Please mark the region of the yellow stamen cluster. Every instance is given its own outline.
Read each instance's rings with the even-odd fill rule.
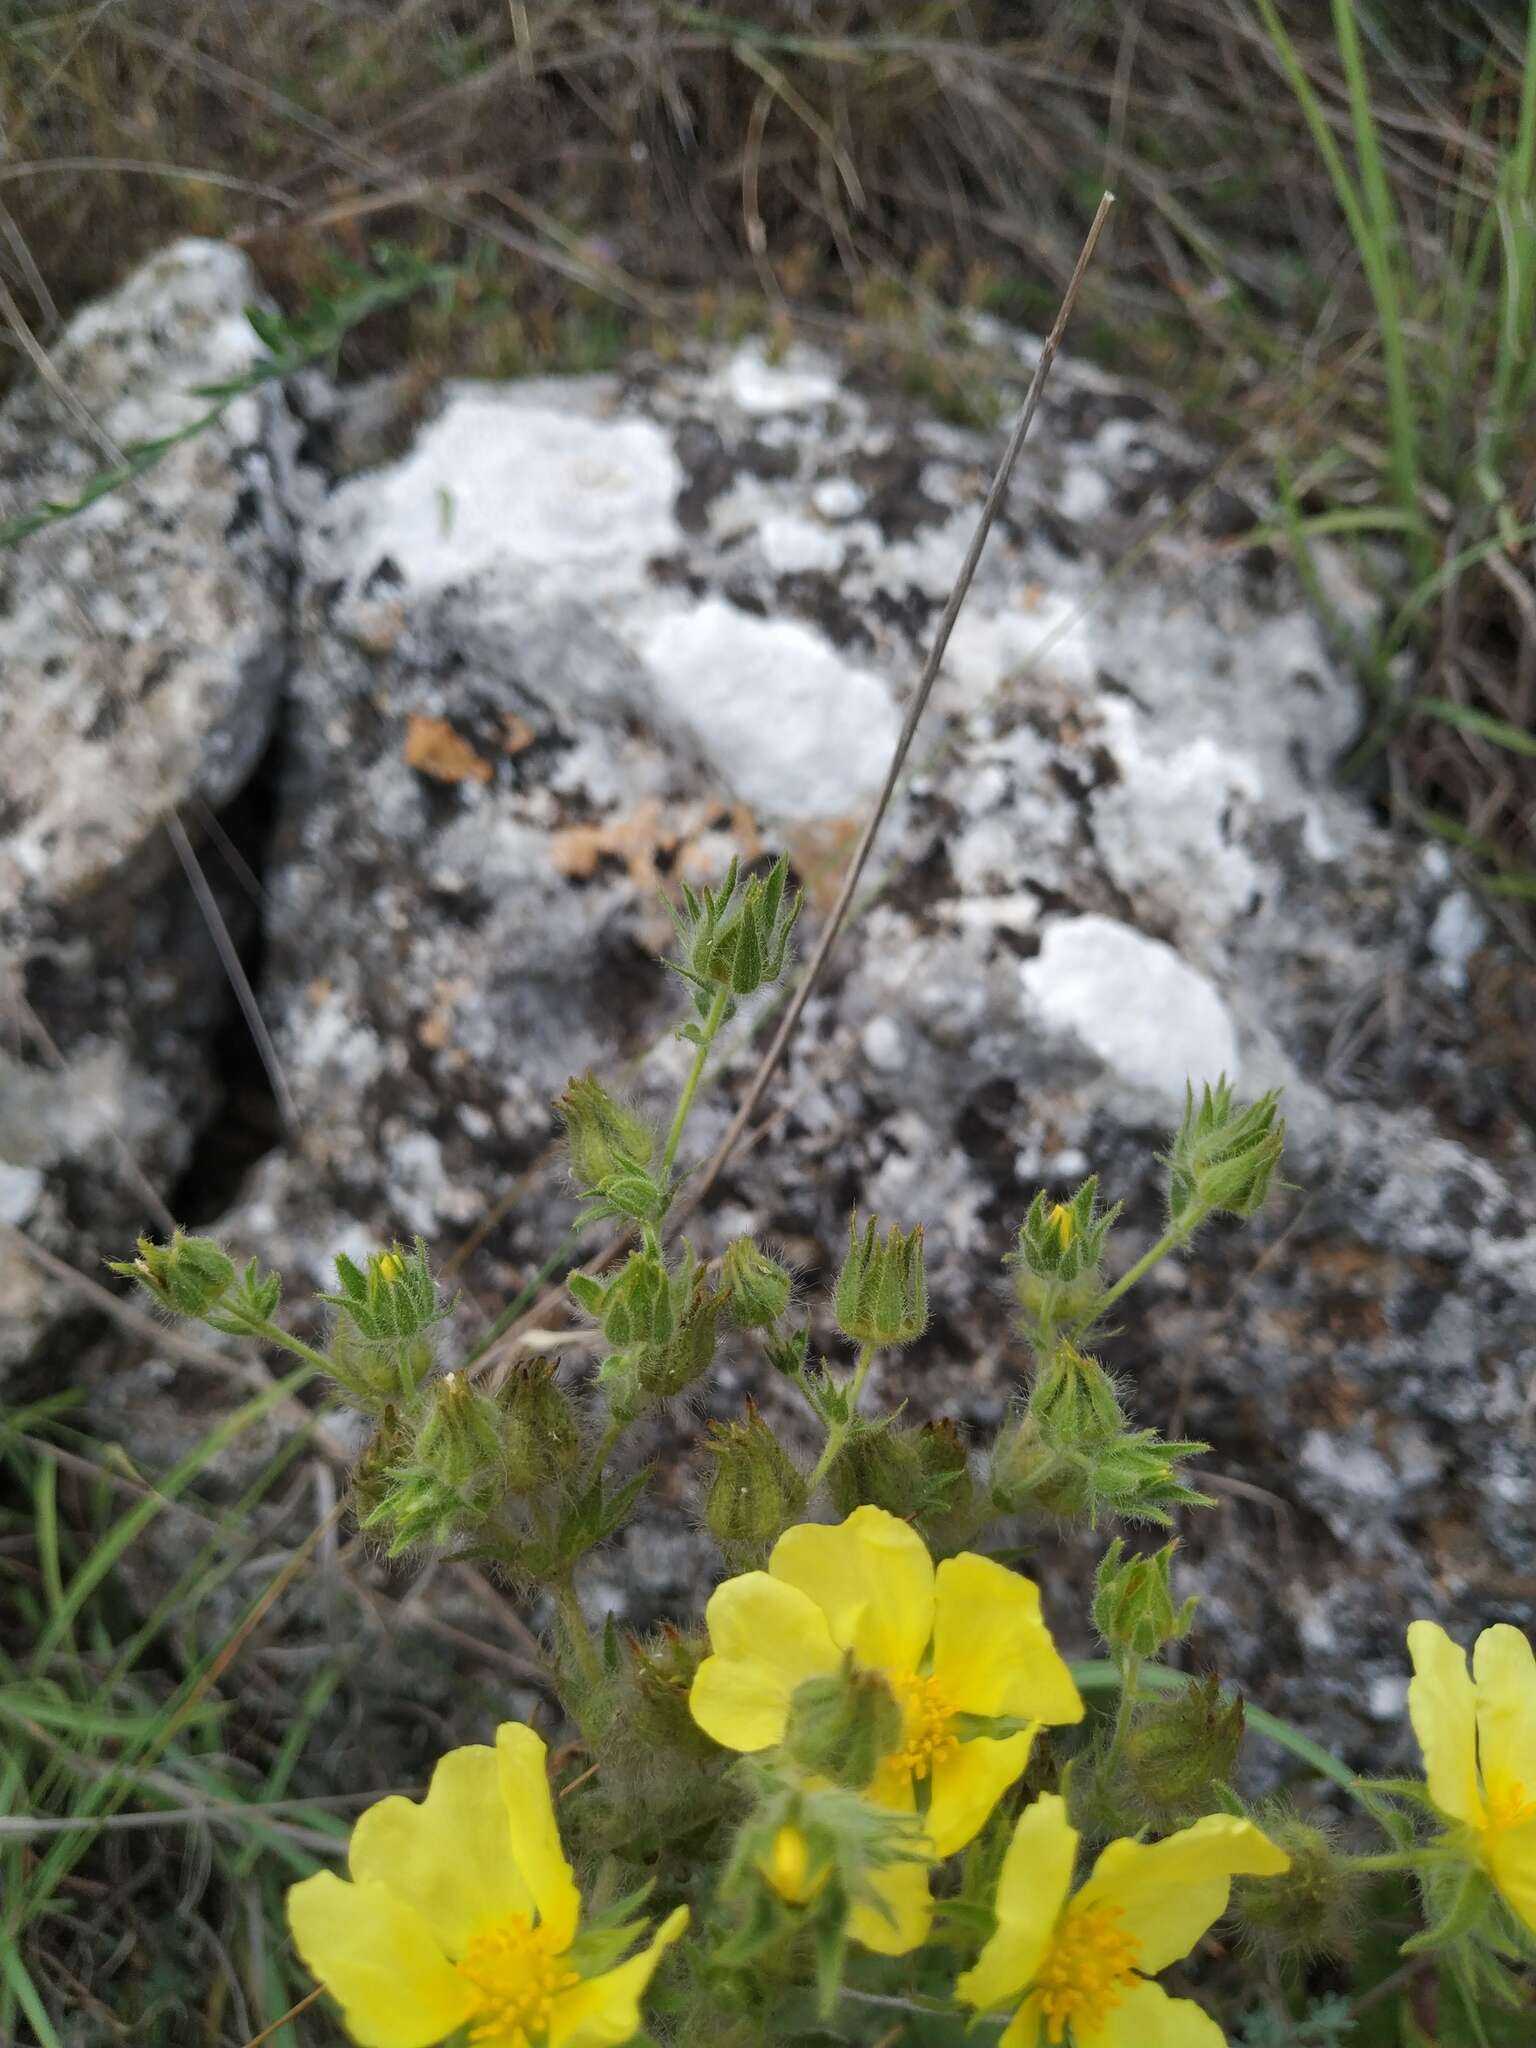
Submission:
[[[1069,1908],[1037,1983],[1048,2041],[1055,2048],[1063,2042],[1069,2023],[1077,2037],[1098,2032],[1109,2013],[1121,2004],[1124,1987],[1135,1981],[1135,1962],[1143,1944],[1121,1930],[1122,1910],[1114,1905],[1089,1905]]]
[[[514,1914],[472,1938],[455,1967],[470,1983],[480,2002],[469,2023],[469,2041],[494,2044],[494,2048],[530,2048],[546,2034],[556,1995],[580,1982],[579,1974],[561,1968],[551,1949],[546,1931],[523,1914]]]
[[[1486,1832],[1499,1832],[1519,1825],[1536,1816],[1536,1799],[1532,1798],[1523,1782],[1509,1777],[1489,1781],[1485,1788]]]
[[[934,1766],[950,1757],[959,1747],[958,1737],[952,1732],[951,1724],[956,1708],[936,1678],[913,1676],[897,1680],[905,1713],[901,1746],[886,1759],[886,1768],[897,1773],[908,1773],[919,1781],[927,1777]]]

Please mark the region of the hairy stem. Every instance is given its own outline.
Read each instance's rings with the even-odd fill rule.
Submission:
[[[664,1187],[667,1181],[716,1036],[724,1020],[732,995],[727,986],[717,989],[707,1018],[666,1140],[659,1171],[659,1180]]]
[[[812,1496],[832,1465],[847,1439],[856,1411],[859,1396],[877,1350],[873,1343],[866,1343],[861,1350],[853,1375],[845,1390],[846,1418],[829,1423],[827,1437],[821,1454],[807,1484],[807,1497]]]
[[[1170,1226],[1150,1249],[1138,1260],[1101,1296],[1090,1311],[1076,1320],[1068,1334],[1075,1337],[1098,1319],[1141,1280],[1165,1255],[1185,1247],[1208,1212],[1202,1209]]]
[[[568,1574],[556,1581],[553,1586],[564,1637],[568,1643],[585,1680],[594,1687],[601,1684],[604,1676],[602,1663],[577,1595],[573,1578]]]

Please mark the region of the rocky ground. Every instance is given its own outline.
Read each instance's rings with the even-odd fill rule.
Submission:
[[[155,1220],[136,1166],[178,1215],[283,1268],[294,1300],[328,1279],[328,1255],[418,1231],[461,1267],[465,1345],[556,1245],[575,1208],[552,1152],[551,1097],[589,1064],[659,1106],[681,1074],[662,891],[784,845],[820,915],[888,758],[906,696],[963,552],[998,448],[813,354],[746,344],[617,376],[439,389],[417,420],[392,384],[340,391],[317,376],[236,407],[135,486],[0,559],[0,919],[10,998],[0,1056],[0,1217],[84,1271]],[[856,1201],[928,1230],[934,1323],[882,1390],[990,1432],[1018,1383],[1000,1262],[1035,1187],[1062,1194],[1092,1167],[1127,1208],[1116,1257],[1128,1263],[1158,1228],[1154,1154],[1191,1076],[1286,1088],[1292,1186],[1249,1231],[1221,1230],[1134,1298],[1109,1352],[1147,1422],[1207,1439],[1220,1508],[1188,1529],[1187,1582],[1206,1597],[1193,1650],[1365,1763],[1398,1746],[1407,1618],[1536,1620],[1536,1170],[1531,1035],[1536,997],[1438,851],[1392,838],[1334,768],[1360,724],[1358,700],[1279,559],[1229,545],[1254,508],[1169,408],[1069,363],[1059,366],[960,626],[862,909],[790,1054],[769,1139],[740,1156],[694,1227],[705,1250],[750,1226],[789,1249],[815,1297]],[[75,324],[60,367],[118,441],[164,430],[255,349],[238,316],[255,283],[228,248],[180,243]],[[133,1457],[163,1467],[236,1399],[227,1380],[107,1337],[81,1298],[0,1233],[0,1367],[14,1396],[68,1375]],[[682,1417],[666,1440],[652,1507],[591,1588],[637,1613],[692,1603],[708,1579]],[[101,460],[49,393],[24,392],[0,416],[4,512],[75,489]],[[165,823],[173,814],[197,848],[272,1035],[282,1097],[274,1103]],[[707,1405],[731,1415],[749,1391],[780,1413],[764,1364],[743,1344],[725,1360]],[[712,1144],[752,1058],[744,1021],[689,1139]],[[220,1480],[236,1488],[281,1442],[280,1420],[229,1454]],[[1037,1530],[1041,1574],[1080,1581],[1083,1558]],[[1054,1617],[1069,1636],[1081,1603],[1063,1590]],[[1335,602],[1367,602],[1335,563]]]

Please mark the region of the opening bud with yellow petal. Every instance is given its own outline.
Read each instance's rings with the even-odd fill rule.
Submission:
[[[705,1503],[705,1522],[728,1561],[736,1570],[760,1561],[771,1544],[803,1510],[807,1496],[806,1482],[756,1408],[749,1403],[748,1421],[712,1424],[706,1447],[716,1460]]]
[[[1043,1190],[1036,1193],[1018,1233],[1017,1246],[1007,1261],[1019,1274],[1054,1280],[1068,1286],[1085,1279],[1095,1283],[1109,1232],[1120,1212],[1120,1204],[1100,1214],[1097,1208],[1098,1178],[1094,1175],[1084,1182],[1066,1204],[1053,1202]]]
[[[517,1361],[493,1398],[499,1415],[504,1467],[510,1491],[529,1496],[571,1474],[582,1462],[582,1437],[577,1413],[558,1383],[556,1360],[536,1358]]]
[[[1222,1212],[1246,1219],[1256,1213],[1266,1199],[1284,1150],[1285,1124],[1278,1116],[1279,1090],[1273,1090],[1249,1105],[1236,1104],[1231,1084],[1222,1075],[1214,1089],[1207,1083],[1197,1104],[1191,1087],[1186,1087],[1186,1114],[1165,1158],[1168,1212],[1174,1226],[1192,1226],[1211,1213]]]
[[[162,1245],[142,1236],[137,1242],[137,1257],[131,1261],[107,1261],[111,1271],[138,1281],[159,1305],[172,1313],[199,1318],[207,1316],[226,1296],[235,1278],[235,1265],[227,1253],[211,1239],[188,1235],[176,1229],[169,1244]]]
[[[740,1328],[770,1328],[788,1311],[793,1293],[793,1279],[787,1268],[762,1250],[749,1235],[735,1238],[721,1255],[719,1273],[722,1289],[728,1294],[727,1315]]]
[[[899,1745],[903,1727],[903,1712],[886,1677],[880,1671],[858,1667],[851,1654],[846,1655],[840,1670],[826,1676],[806,1679],[796,1688],[791,1701],[784,1745],[789,1757],[806,1772],[859,1791],[868,1785],[882,1759]]]
[[[849,1245],[835,1288],[834,1313],[839,1328],[854,1342],[882,1347],[908,1342],[920,1335],[928,1320],[922,1225],[905,1234],[893,1225],[882,1240],[879,1236],[879,1219],[871,1215],[861,1231],[856,1211],[850,1220]]]
[[[1370,1874],[1350,1868],[1339,1852],[1334,1824],[1329,1819],[1305,1820],[1283,1804],[1259,1816],[1265,1835],[1291,1857],[1289,1871],[1264,1883],[1240,1878],[1234,1886],[1230,1910],[1248,1949],[1285,1967],[1300,1968],[1312,1963],[1344,1960],[1352,1953],[1362,1914],[1363,1896]]]
[[[387,1344],[416,1337],[448,1314],[452,1305],[441,1303],[424,1239],[416,1237],[409,1253],[398,1242],[382,1253],[370,1255],[363,1270],[343,1252],[335,1256],[339,1291],[317,1297],[339,1310],[366,1344]]]
[[[1168,1643],[1183,1639],[1188,1633],[1199,1602],[1195,1596],[1176,1606],[1171,1590],[1170,1571],[1178,1544],[1172,1541],[1154,1554],[1127,1553],[1123,1540],[1117,1536],[1103,1555],[1096,1570],[1092,1617],[1099,1634],[1116,1658],[1154,1659]]]
[[[648,1169],[656,1148],[656,1137],[648,1122],[616,1100],[590,1072],[579,1078],[572,1078],[554,1106],[564,1126],[573,1178],[583,1193],[597,1192],[611,1177]]]

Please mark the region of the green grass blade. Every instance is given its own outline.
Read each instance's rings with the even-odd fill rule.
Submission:
[[[37,1667],[66,1635],[85,1602],[114,1569],[124,1553],[158,1515],[214,1457],[231,1444],[247,1428],[283,1402],[314,1377],[314,1367],[302,1365],[235,1410],[168,1473],[156,1493],[131,1509],[105,1534],[70,1581],[38,1641],[33,1662]]]
[[[1532,758],[1536,758],[1536,734],[1523,731],[1503,720],[1475,708],[1444,699],[1420,697],[1412,700],[1411,708],[1473,734],[1505,749]]]
[[[65,2048],[54,2028],[35,1986],[22,1961],[19,1950],[7,1944],[0,1946],[0,1974],[36,2033],[40,2048]]]

